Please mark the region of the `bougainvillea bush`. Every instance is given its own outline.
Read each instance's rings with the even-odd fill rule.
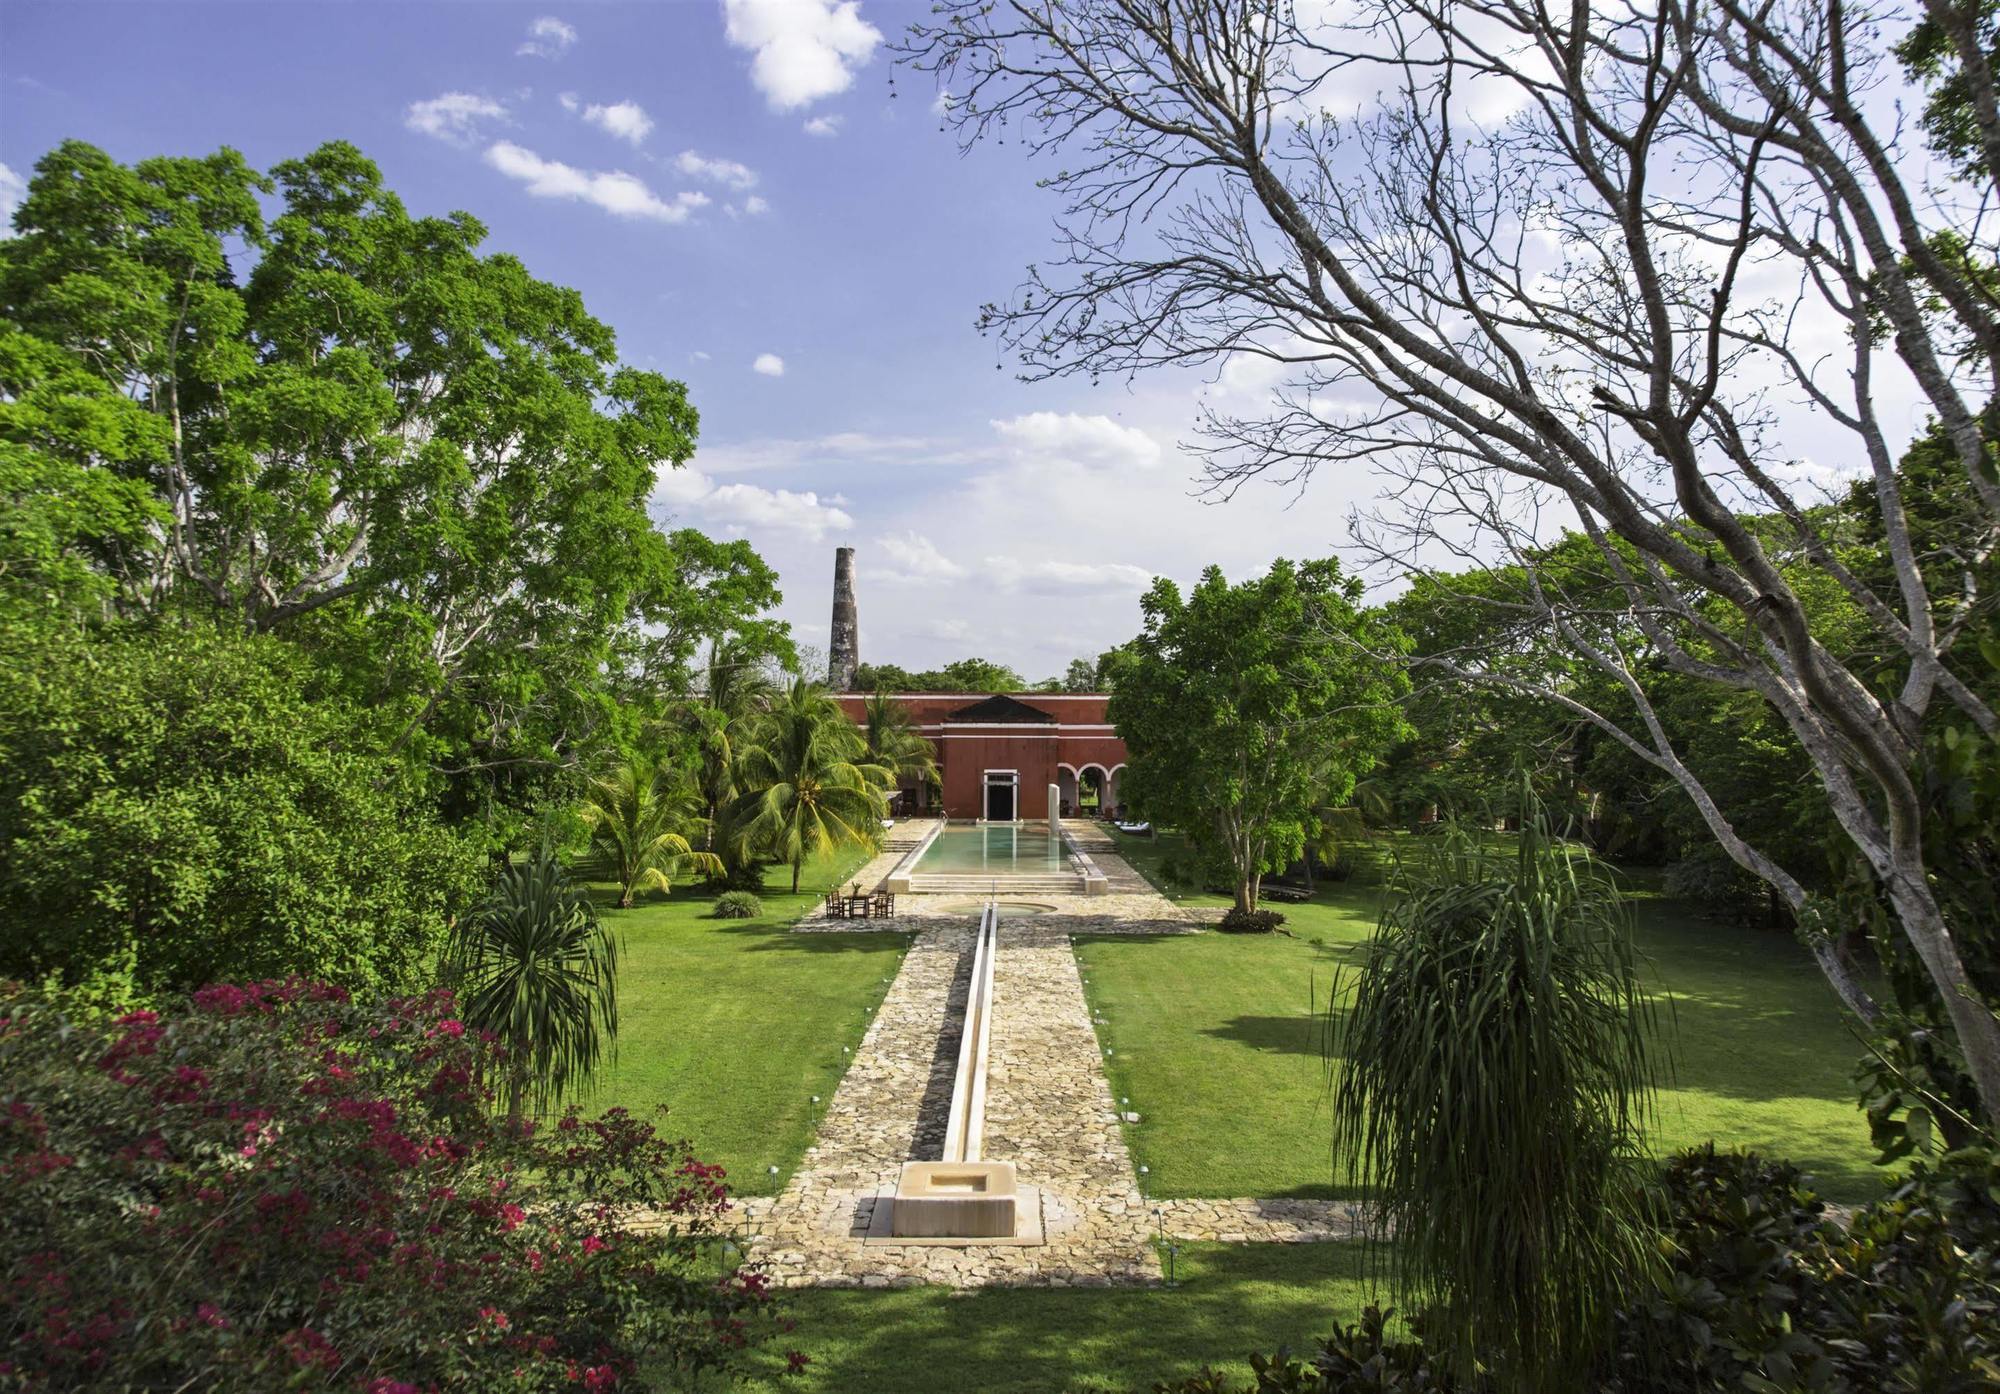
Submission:
[[[635,1389],[733,1369],[745,1350],[782,1327],[760,1272],[728,1265],[723,1174],[618,1109],[591,1121],[573,1111],[543,1129],[507,1124],[481,1082],[497,1076],[498,1046],[463,1029],[445,992],[363,1006],[335,987],[270,982],[206,988],[178,1009],[91,1020],[30,991],[0,986],[0,1389],[476,1390]]]

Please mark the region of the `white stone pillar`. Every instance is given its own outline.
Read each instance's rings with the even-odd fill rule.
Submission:
[[[1053,782],[1048,785],[1047,806],[1049,834],[1052,840],[1060,841],[1060,820],[1061,796],[1059,784]]]

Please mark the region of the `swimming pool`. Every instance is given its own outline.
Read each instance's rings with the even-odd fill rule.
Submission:
[[[942,829],[910,870],[917,875],[954,874],[1061,873],[1073,870],[1068,846],[1059,838],[1052,839],[1044,825],[948,825]]]

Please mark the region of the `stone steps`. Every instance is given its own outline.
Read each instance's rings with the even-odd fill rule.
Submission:
[[[1025,894],[1050,894],[1077,895],[1085,892],[1084,878],[1078,874],[984,876],[971,874],[925,874],[910,877],[910,894],[947,894],[1011,896]]]

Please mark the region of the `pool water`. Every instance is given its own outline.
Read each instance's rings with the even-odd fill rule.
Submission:
[[[946,874],[987,873],[991,874],[1068,872],[1071,868],[1069,850],[1060,838],[1051,838],[1045,825],[946,825],[911,869],[914,874]]]
[[[1010,901],[994,901],[1000,919],[1022,918],[1053,912],[1056,906],[1032,902]],[[987,902],[979,899],[946,903],[942,908],[957,913],[977,915],[983,912]]]

